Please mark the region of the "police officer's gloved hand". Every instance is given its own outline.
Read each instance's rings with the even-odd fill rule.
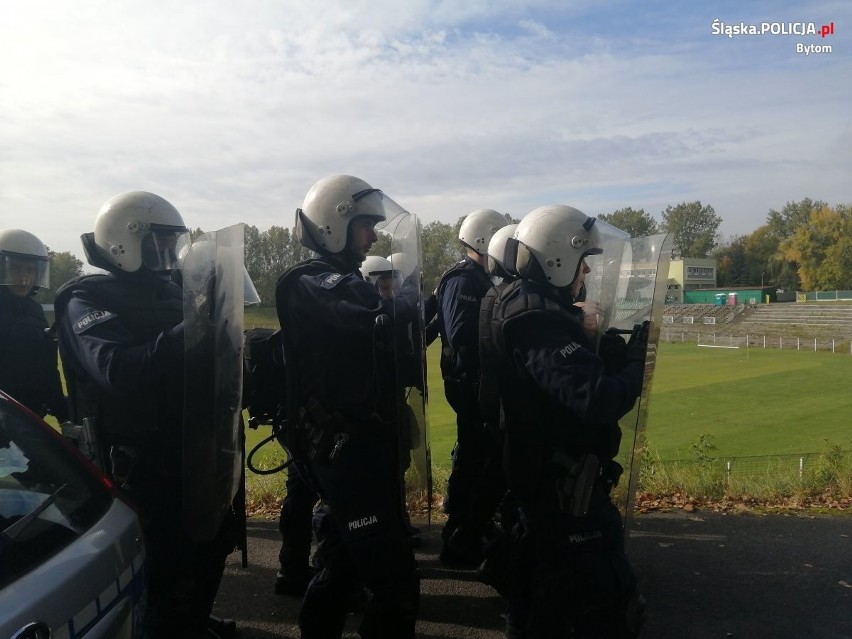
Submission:
[[[598,353],[604,363],[605,369],[607,374],[614,374],[620,372],[623,368],[627,361],[627,344],[622,336],[616,333],[607,331],[600,339],[598,349]]]
[[[640,324],[635,325],[630,338],[626,346],[626,358],[627,362],[639,362],[644,364],[647,351],[650,325],[650,321],[646,320]]]

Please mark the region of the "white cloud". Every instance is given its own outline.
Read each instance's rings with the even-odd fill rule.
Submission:
[[[189,225],[212,230],[241,220],[262,228],[292,224],[293,211],[311,184],[325,174],[348,171],[371,181],[427,220],[453,221],[470,210],[487,206],[520,215],[547,201],[564,201],[596,214],[631,205],[657,215],[668,204],[697,199],[715,206],[728,233],[747,233],[763,223],[768,210],[803,197],[849,202],[850,133],[849,36],[837,37],[832,55],[807,58],[794,54],[795,38],[729,39],[710,36],[710,23],[717,13],[697,14],[674,8],[638,13],[626,2],[604,12],[594,3],[501,2],[264,2],[57,2],[19,4],[0,29],[0,226],[24,226],[54,248],[80,253],[78,237],[90,229],[99,205],[119,191],[141,188],[158,192],[179,207]],[[845,4],[815,4],[796,13],[804,19],[852,23]],[[765,4],[764,20],[784,13]]]

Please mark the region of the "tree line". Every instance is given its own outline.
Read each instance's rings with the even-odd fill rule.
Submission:
[[[659,221],[642,209],[622,208],[598,218],[636,237],[664,233],[672,234],[674,258],[714,258],[717,262],[717,287],[772,286],[788,290],[821,290],[852,289],[852,204],[831,206],[822,201],[807,198],[798,202],[790,202],[780,211],[770,210],[764,224],[750,234],[736,236],[722,243],[717,231],[723,220],[711,206],[695,201],[666,206]],[[275,285],[279,276],[292,265],[310,257],[312,253],[301,245],[290,228],[274,226],[264,231],[247,224],[245,234],[245,266],[257,289],[264,306],[273,306]],[[434,221],[422,226],[421,239],[425,287],[428,292],[434,289],[444,271],[461,259],[464,253],[457,238],[463,215],[453,224]],[[50,252],[52,290],[41,291],[36,299],[43,303],[51,303],[57,286],[83,272],[83,263],[70,252]],[[388,238],[380,238],[371,252],[386,257],[392,252]],[[199,227],[190,231],[193,239],[204,233]],[[520,221],[507,215],[507,221]]]
[[[800,201],[789,202],[779,211],[770,208],[764,224],[750,234],[735,236],[724,243],[719,240],[718,229],[722,221],[713,208],[698,201],[669,206],[663,211],[661,224],[642,209],[625,208],[598,217],[636,237],[664,232],[672,233],[674,258],[714,258],[717,263],[717,287],[768,286],[786,290],[839,290],[852,289],[852,204],[831,206],[824,201],[807,198]]]

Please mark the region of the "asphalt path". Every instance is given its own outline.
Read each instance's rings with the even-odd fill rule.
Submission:
[[[640,573],[642,591],[648,601],[649,616],[642,637],[661,639],[793,639],[852,639],[852,516],[824,517],[676,512],[669,514],[644,514],[633,519],[627,549]],[[440,526],[422,524],[424,545],[416,551],[421,573],[421,612],[417,627],[418,639],[452,638],[502,639],[504,602],[491,588],[475,581],[472,571],[446,568],[436,560],[440,545]],[[237,620],[240,639],[298,638],[297,616],[300,603],[299,598],[275,596],[272,590],[276,572],[279,537],[275,521],[249,520],[249,566],[243,569],[239,554],[231,555],[213,613]],[[357,637],[358,615],[350,615],[344,637]]]

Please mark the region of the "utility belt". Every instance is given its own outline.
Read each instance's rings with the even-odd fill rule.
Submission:
[[[617,484],[623,471],[622,466],[613,460],[608,460],[602,463],[596,455],[591,453],[575,458],[558,451],[553,458],[557,471],[555,489],[559,509],[573,517],[582,517],[587,515],[592,495],[596,487],[608,495]]]

